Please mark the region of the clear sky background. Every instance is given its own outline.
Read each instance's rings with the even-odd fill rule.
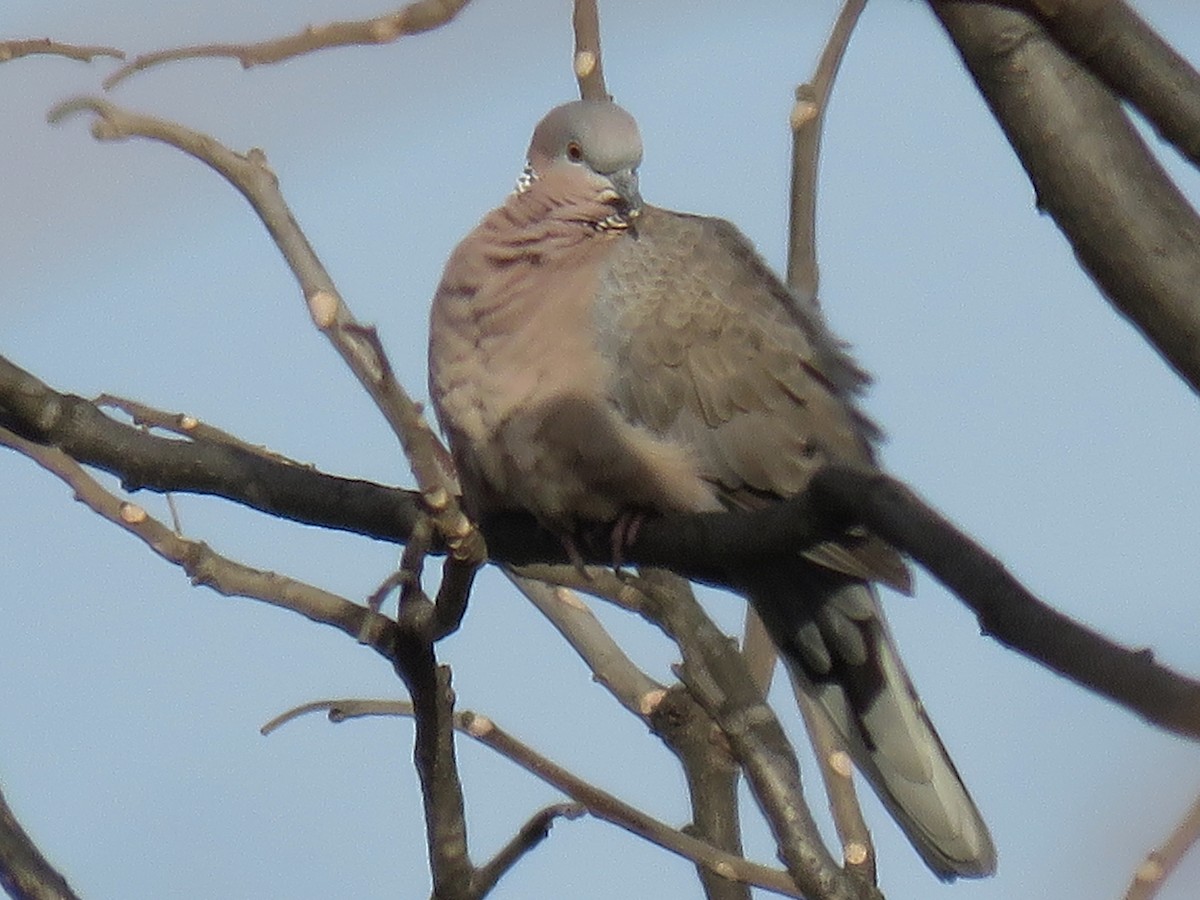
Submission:
[[[925,4],[880,0],[869,6],[850,47],[826,126],[818,223],[823,302],[832,323],[878,380],[865,405],[890,434],[883,461],[1003,559],[1026,584],[1060,609],[1187,672],[1200,674],[1200,415],[1195,396],[1097,293],[1051,221],[1036,212],[1030,184]],[[333,726],[314,716],[263,739],[256,729],[279,711],[315,698],[402,696],[387,663],[341,634],[282,611],[190,587],[182,574],[72,500],[68,489],[24,458],[0,452],[0,783],[34,838],[85,898],[424,898],[429,886],[409,721],[376,719]],[[410,485],[395,439],[309,318],[289,273],[245,201],[214,174],[174,150],[144,142],[97,144],[82,119],[52,128],[43,119],[53,102],[97,89],[111,64],[31,57],[0,66],[0,351],[60,389],[91,396],[108,390],[189,414],[331,472]],[[240,150],[263,147],[298,218],[359,319],[377,324],[405,385],[423,397],[427,304],[452,245],[513,186],[532,126],[550,106],[575,97],[567,0],[479,0],[448,27],[386,47],[340,49],[246,72],[231,61],[183,62],[138,75],[114,92],[114,101],[189,124]],[[915,600],[886,595],[888,614],[922,696],[993,830],[1001,856],[996,879],[943,886],[929,874],[873,799],[868,803],[889,898],[1099,898],[1120,896],[1140,857],[1167,834],[1200,787],[1200,751],[981,637],[970,613],[922,572]],[[646,147],[641,186],[649,202],[734,220],[777,268],[784,263],[791,88],[810,75],[835,4],[608,1],[601,6],[609,90],[640,119]],[[464,708],[482,712],[573,771],[671,823],[687,822],[681,775],[667,751],[614,703],[540,616],[497,577],[482,578],[462,632],[440,645]],[[365,0],[289,3],[8,0],[2,35],[114,44],[133,53],[197,42],[269,38],[315,22],[381,13]],[[495,891],[498,898],[698,897],[693,867],[604,823],[566,822]],[[273,520],[213,499],[179,497],[185,531],[250,564],[283,572],[362,599],[395,564],[395,547]],[[560,795],[466,738],[460,745],[474,858],[486,859],[532,811]],[[1186,58],[1200,61],[1200,15],[1190,3],[1155,0],[1138,6]],[[673,651],[644,624],[597,603],[602,618],[654,676],[667,679]],[[1194,854],[1161,897],[1194,900],[1200,883],[1200,856]],[[1200,178],[1154,137],[1149,138],[1186,193],[1200,199]],[[730,628],[741,622],[741,601],[713,594],[708,606]],[[774,849],[756,824],[749,851],[770,862]],[[781,694],[778,707],[794,732],[799,719]],[[136,498],[165,517],[162,497]]]

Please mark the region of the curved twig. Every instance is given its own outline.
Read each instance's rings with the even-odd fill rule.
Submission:
[[[812,79],[796,88],[794,105],[789,118],[793,136],[790,194],[789,243],[787,266],[787,283],[795,295],[805,302],[816,303],[818,299],[819,271],[816,254],[815,227],[819,153],[824,120],[836,76],[853,30],[867,0],[847,0],[839,13]]]
[[[255,43],[221,43],[180,47],[140,55],[108,77],[103,84],[105,89],[111,89],[134,73],[172,61],[205,58],[234,58],[245,68],[276,63],[318,50],[339,46],[376,45],[391,43],[401,37],[434,29],[454,18],[470,0],[418,0],[394,12],[365,20],[339,21],[318,25],[310,25],[295,34]]]
[[[84,62],[92,62],[95,58],[101,56],[124,60],[126,54],[118,49],[106,46],[84,45],[76,45],[54,41],[48,38],[13,40],[0,41],[0,64],[29,55],[56,55]]]
[[[595,817],[607,821],[695,863],[707,866],[720,875],[787,896],[801,896],[786,874],[725,852],[655,819],[568,771],[502,730],[489,718],[467,711],[459,711],[454,718],[455,728],[509,759],[521,767],[582,805]],[[363,716],[413,716],[413,706],[405,701],[368,701],[350,699],[308,703],[282,714],[262,727],[266,733],[303,714],[327,710],[332,722]]]
[[[423,501],[456,558],[476,566],[486,556],[480,533],[460,510],[450,456],[424,419],[421,408],[397,382],[391,366],[374,330],[358,323],[296,221],[279,190],[278,181],[260,150],[238,155],[210,137],[173,122],[127,111],[101,98],[80,97],[63,102],[51,110],[47,118],[54,124],[77,112],[90,112],[98,117],[92,130],[97,139],[108,140],[141,137],[166,143],[190,155],[219,173],[248,200],[287,262],[304,295],[314,323],[324,333],[364,387],[400,441],[414,473]]]

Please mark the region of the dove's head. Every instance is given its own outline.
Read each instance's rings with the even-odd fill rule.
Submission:
[[[528,175],[533,178],[546,176],[553,170],[561,170],[586,179],[601,201],[612,205],[623,215],[637,216],[642,204],[638,188],[637,170],[642,158],[642,143],[636,122],[628,112],[610,101],[580,100],[559,106],[550,111],[535,128],[528,153]]]

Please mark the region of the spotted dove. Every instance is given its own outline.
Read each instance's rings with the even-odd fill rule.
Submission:
[[[826,461],[873,467],[877,430],[854,403],[868,379],[828,329],[817,307],[790,294],[734,226],[720,219],[683,214],[643,204],[637,188],[642,143],[633,117],[611,102],[577,101],[553,109],[536,127],[519,186],[454,249],[432,303],[429,361],[430,394],[456,460],[468,510],[477,517],[496,511],[525,510],[564,537],[583,525],[663,512],[751,509],[796,494]],[[893,549],[868,536],[825,544],[734,580],[764,622],[791,674],[831,720],[851,756],[930,868],[943,879],[989,875],[995,869],[995,851],[986,826],[923,709],[886,625],[872,580],[908,587],[908,571]]]

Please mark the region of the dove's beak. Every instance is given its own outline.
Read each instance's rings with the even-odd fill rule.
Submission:
[[[636,169],[623,169],[609,175],[615,194],[614,203],[622,213],[633,217],[639,214],[642,206],[637,173]]]

